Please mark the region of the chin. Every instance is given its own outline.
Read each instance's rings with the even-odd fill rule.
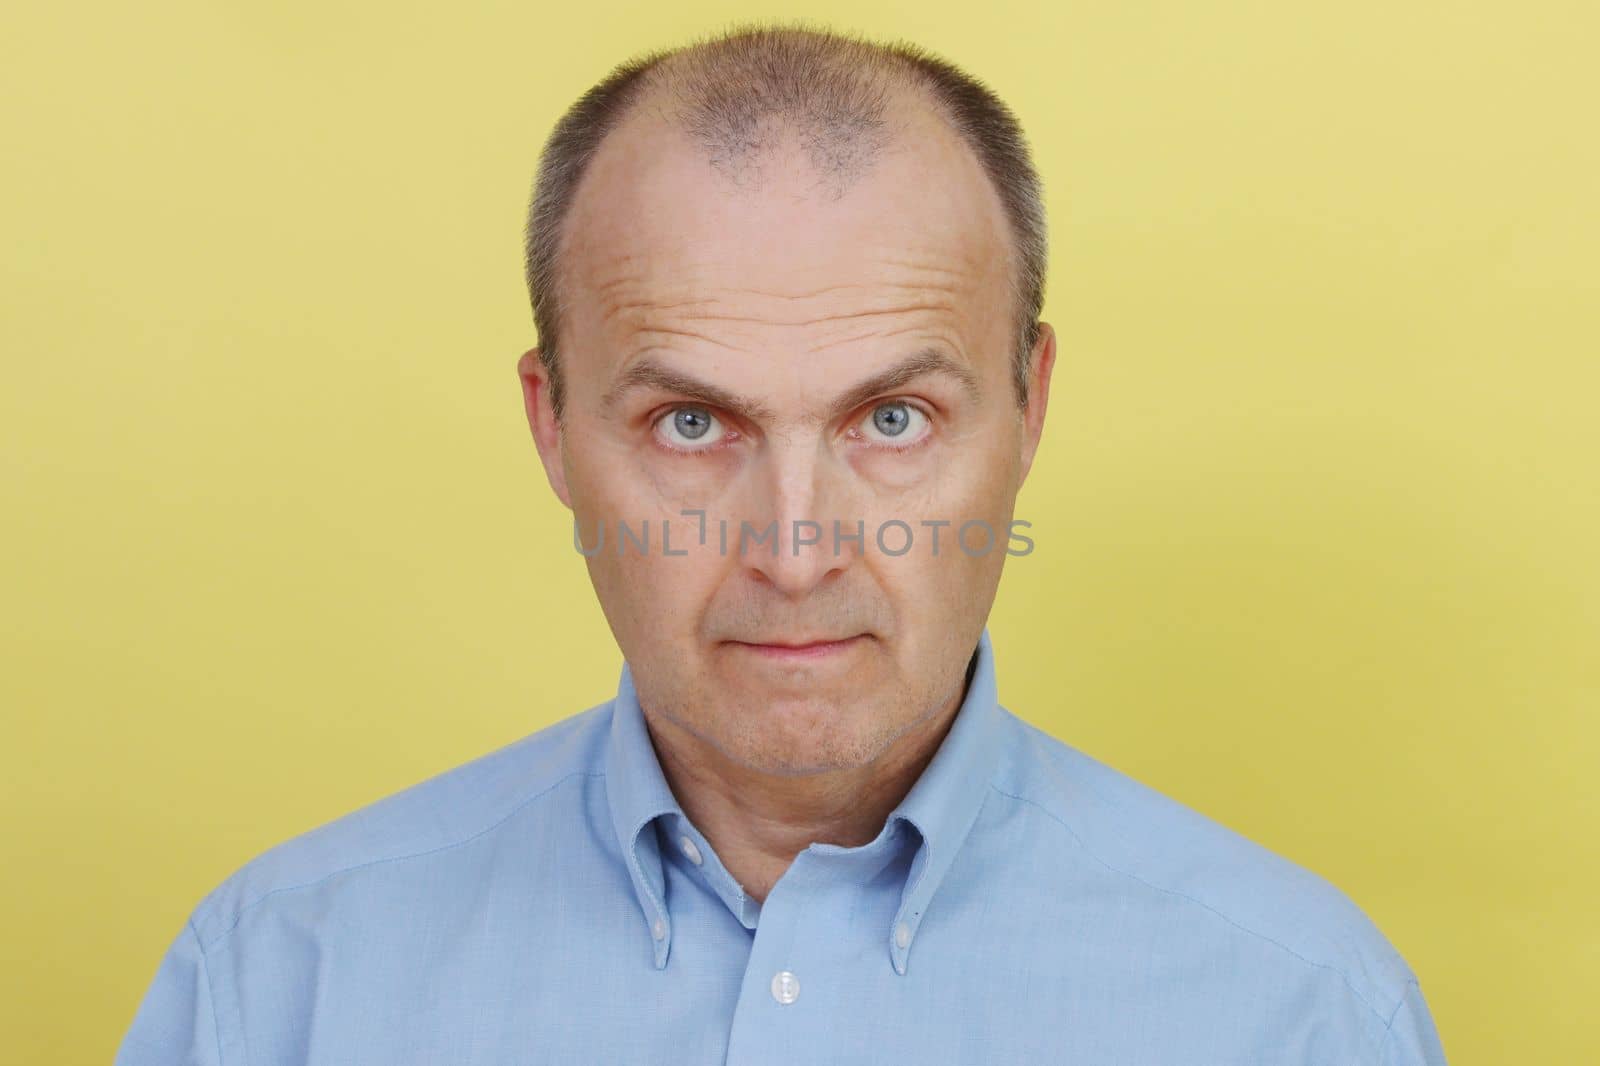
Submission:
[[[750,768],[774,775],[803,775],[858,767],[868,761],[852,753],[838,750],[831,746],[818,749],[789,748],[763,749],[748,754],[741,761]]]
[[[746,716],[744,726],[734,740],[739,749],[734,753],[745,764],[773,773],[805,773],[859,766],[880,755],[882,729],[860,719],[861,708],[853,702],[807,700],[788,702],[779,700],[754,713],[762,717],[752,719],[748,708],[736,713]]]

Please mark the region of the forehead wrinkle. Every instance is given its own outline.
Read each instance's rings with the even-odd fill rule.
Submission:
[[[821,325],[846,326],[880,320],[874,328],[851,330],[848,335],[823,337],[807,345],[806,352],[814,354],[840,345],[919,332],[940,335],[959,335],[964,316],[953,302],[920,303],[827,315],[809,319],[779,321],[771,317],[693,311],[657,316],[650,312],[697,306],[711,301],[688,300],[672,304],[630,302],[617,316],[628,347],[641,347],[636,341],[653,334],[681,337],[703,341],[725,350],[744,352],[748,344],[731,343],[694,328],[694,324],[715,322],[745,325],[797,328]],[[927,316],[910,322],[894,323],[891,318],[918,313]]]
[[[719,302],[709,298],[662,302],[636,299],[615,302],[602,311],[602,321],[614,323],[629,335],[657,332],[696,338],[725,348],[730,345],[692,327],[699,323],[723,323],[751,326],[773,326],[800,328],[824,325],[840,325],[917,314],[931,315],[941,319],[960,315],[954,301],[939,299],[851,311],[842,311],[806,318],[782,318],[771,315],[757,315],[698,309]]]
[[[602,268],[588,272],[595,283],[590,290],[599,299],[601,326],[627,342],[624,346],[637,350],[663,338],[693,339],[727,351],[747,351],[751,340],[748,334],[728,341],[703,328],[720,324],[741,328],[826,328],[831,333],[848,332],[848,337],[822,337],[806,344],[811,354],[860,340],[918,331],[960,335],[959,324],[970,318],[962,297],[975,289],[977,280],[970,271],[916,253],[877,257],[880,263],[908,272],[906,277],[872,281],[844,281],[790,293],[728,284],[697,284],[664,277],[662,269],[651,270],[650,257],[629,253],[603,266],[623,268],[614,274]],[[868,299],[876,295],[881,306],[849,310],[850,296],[836,295],[829,302],[843,305],[845,309],[806,317],[794,317],[809,301],[827,300],[830,295],[858,292]],[[772,302],[772,313],[752,313],[747,307],[737,312],[726,308],[748,305],[750,297]],[[892,322],[896,317],[913,316],[921,321],[903,325]]]
[[[947,261],[935,262],[920,262],[903,259],[885,259],[884,264],[900,271],[908,271],[917,274],[933,275],[933,279],[925,279],[914,282],[901,282],[901,287],[951,288],[955,290],[981,284],[985,280],[988,267],[980,262],[967,262],[961,266],[948,266]]]
[[[604,299],[627,301],[629,297],[612,295],[615,290],[633,287],[644,290],[644,294],[634,298],[631,302],[656,306],[675,306],[679,304],[715,302],[719,297],[754,296],[789,302],[804,301],[842,290],[861,290],[869,292],[885,290],[907,290],[921,292],[957,293],[972,287],[959,280],[945,280],[945,276],[971,280],[965,272],[955,268],[927,267],[926,272],[941,275],[939,279],[850,281],[843,281],[804,291],[784,292],[746,286],[726,285],[706,285],[697,287],[706,295],[687,295],[698,291],[693,283],[679,282],[670,286],[670,292],[659,296],[648,295],[650,277],[644,273],[627,273],[591,285],[590,290]],[[681,295],[686,297],[671,305],[667,300]]]
[[[944,331],[928,331],[924,325],[917,324],[891,329],[883,329],[822,341],[806,349],[808,354],[818,354],[835,347],[848,345],[876,339],[885,339],[910,334],[922,334],[937,338],[959,351],[964,349],[956,341],[953,335],[946,335]]]
[[[927,249],[916,246],[928,239],[914,236],[908,241],[892,241],[880,236],[851,251],[847,259],[849,268],[884,267],[913,274],[911,281],[894,277],[833,281],[815,288],[784,292],[743,285],[719,285],[708,276],[702,282],[708,290],[789,299],[804,299],[843,289],[967,287],[984,280],[994,267],[993,256],[985,249],[972,248],[965,239],[955,248],[936,240]],[[647,286],[657,279],[671,283],[684,275],[707,274],[729,266],[725,257],[697,255],[696,242],[679,240],[676,246],[653,255],[640,252],[616,252],[580,271],[592,292],[603,293],[632,284]],[[915,275],[935,275],[937,280],[915,277]],[[641,237],[636,231],[631,238],[636,241]],[[825,267],[811,272],[824,273]]]
[[[739,323],[793,326],[807,326],[835,322],[844,322],[879,316],[905,314],[920,311],[944,312],[950,308],[937,304],[914,304],[901,306],[831,314],[807,319],[776,321],[769,317],[715,313],[689,313],[682,316],[691,321],[722,321]]]
[[[599,311],[602,321],[615,319],[636,311],[671,310],[715,301],[710,297],[687,297],[670,301],[650,296],[643,274],[627,274],[593,286],[591,290],[595,295],[600,305]],[[631,290],[645,290],[636,293]]]
[[[739,346],[718,339],[708,334],[690,330],[663,325],[639,325],[627,331],[629,346],[649,335],[659,335],[684,338],[701,341],[730,351],[739,352],[744,351]]]
[[[634,298],[613,302],[610,312],[614,317],[631,312],[675,311],[686,321],[722,321],[749,324],[804,326],[881,316],[925,312],[946,313],[958,310],[953,297],[963,290],[963,286],[942,283],[932,284],[906,283],[880,284],[840,283],[809,294],[794,295],[750,289],[727,287],[715,290],[722,295],[679,299]],[[736,302],[725,297],[755,295],[776,300],[785,305],[802,302],[817,294],[847,288],[872,291],[898,290],[916,293],[909,301],[853,310],[840,310],[808,318],[795,318],[717,310],[719,304]]]
[[[837,284],[825,286],[817,289],[796,293],[772,292],[765,290],[752,288],[734,289],[730,288],[722,291],[736,292],[778,299],[800,300],[807,299],[843,289],[850,289],[872,287],[862,283],[854,282],[842,282]]]

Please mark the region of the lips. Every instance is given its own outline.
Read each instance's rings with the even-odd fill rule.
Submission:
[[[796,649],[835,643],[840,643],[853,639],[861,634],[853,634],[848,636],[834,637],[811,637],[800,639],[783,638],[766,640],[740,641],[738,643],[777,648]]]
[[[781,661],[802,661],[826,658],[846,652],[868,639],[867,634],[857,634],[845,637],[774,637],[761,641],[729,641],[730,646],[770,659]]]

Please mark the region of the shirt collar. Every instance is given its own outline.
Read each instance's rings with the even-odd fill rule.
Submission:
[[[921,839],[907,876],[894,924],[886,931],[889,960],[896,973],[905,974],[911,944],[930,902],[974,824],[990,784],[999,751],[1000,722],[992,646],[987,628],[983,630],[974,656],[964,699],[943,741],[918,779],[885,821],[886,834],[901,820],[912,825]],[[613,826],[654,950],[655,967],[664,968],[671,939],[671,919],[665,903],[665,878],[657,833],[644,831],[662,814],[684,815],[663,774],[640,707],[630,667],[624,662],[615,699],[605,759],[606,788]]]

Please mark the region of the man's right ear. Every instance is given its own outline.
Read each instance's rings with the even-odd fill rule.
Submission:
[[[540,356],[540,349],[535,347],[522,354],[517,365],[529,426],[550,485],[563,504],[570,510],[572,506],[566,479],[561,428],[556,417],[551,398],[550,375]]]

